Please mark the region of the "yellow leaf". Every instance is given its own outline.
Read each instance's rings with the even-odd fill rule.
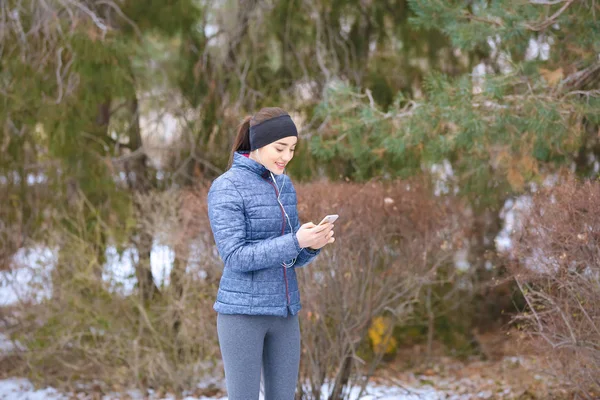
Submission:
[[[368,330],[368,335],[371,341],[374,351],[378,353],[383,352],[386,354],[390,354],[396,351],[397,343],[396,339],[389,334],[385,334],[392,331],[391,323],[390,319],[379,316],[374,318]]]

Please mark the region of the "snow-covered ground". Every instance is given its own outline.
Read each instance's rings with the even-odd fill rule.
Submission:
[[[445,390],[436,389],[428,383],[418,387],[411,387],[411,385],[399,382],[395,385],[381,385],[369,384],[364,394],[360,395],[360,387],[352,387],[347,398],[353,400],[463,400],[492,398],[492,390],[480,390],[473,394],[465,394],[465,388],[479,386],[476,382],[468,381],[459,384],[463,389],[459,390],[448,382],[441,382]],[[14,377],[6,379],[0,379],[0,400],[70,400],[74,399],[83,400],[97,399],[97,393],[90,393],[83,389],[76,393],[61,392],[52,387],[36,388],[28,379],[20,377]],[[158,395],[150,389],[146,394],[136,389],[132,389],[116,393],[103,394],[102,400],[140,400],[144,399],[155,400],[174,400],[178,397],[171,395]],[[4,334],[0,333],[0,354],[6,355],[11,353],[25,350],[24,346],[11,340]],[[216,379],[209,381],[201,382],[197,385],[198,389],[215,388],[225,388],[224,382]],[[183,400],[227,400],[226,396],[209,397],[186,395]],[[327,384],[322,387],[323,398],[327,398],[330,390]],[[429,381],[432,377],[420,377],[416,380],[425,379]],[[260,399],[265,400],[261,393]]]
[[[367,387],[367,394],[359,398],[359,387],[350,391],[349,400],[452,400],[485,399],[492,398],[492,391],[484,391],[472,395],[458,394],[450,394],[427,387],[417,389],[411,388],[376,386],[371,385]],[[98,397],[81,393],[61,393],[52,387],[36,389],[29,380],[22,378],[13,378],[0,381],[0,399],[13,400],[67,400],[76,399],[85,400]],[[130,390],[122,393],[111,393],[105,395],[101,398],[105,400],[114,399],[126,399],[139,400],[143,399],[158,400],[176,400],[175,395],[157,396],[151,391],[145,395],[137,390]],[[183,400],[227,400],[227,397],[200,397],[186,396]],[[324,391],[328,390],[324,386]],[[263,400],[262,393],[260,399]]]

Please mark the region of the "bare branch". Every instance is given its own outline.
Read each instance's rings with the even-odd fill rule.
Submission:
[[[531,23],[525,23],[524,25],[528,30],[535,31],[542,31],[555,23],[558,18],[569,6],[575,2],[575,0],[530,0],[530,4],[537,4],[552,5],[565,3],[559,10],[542,22],[537,24]],[[465,12],[463,17],[471,20],[494,25],[501,28],[504,28],[504,23],[501,19],[496,17],[488,18],[474,15],[469,12]]]
[[[124,155],[117,157],[112,158],[111,161],[114,164],[120,164],[145,156],[146,154],[145,150],[143,146],[141,146],[135,150]]]
[[[554,5],[563,3],[569,0],[530,0],[531,5],[532,4],[541,5]]]
[[[315,47],[317,62],[322,72],[325,77],[325,81],[329,82],[333,76],[325,64],[325,58],[323,54],[322,43],[321,38],[323,34],[323,23],[319,11],[317,7],[313,5],[312,13],[316,16],[316,28],[315,43]]]
[[[124,20],[133,28],[138,38],[142,38],[142,34],[138,27],[130,18],[125,15],[119,6],[112,1],[102,0],[101,0],[96,3],[99,4],[105,4],[111,8]]]
[[[555,23],[556,19],[572,4],[573,4],[575,0],[566,0],[564,5],[557,11],[551,16],[541,23],[535,25],[529,24],[525,24],[526,28],[533,31],[540,31],[545,29]]]
[[[504,27],[504,25],[503,21],[498,18],[489,18],[479,17],[467,12],[466,12],[464,16],[468,19],[471,20],[490,24],[495,25],[499,27]]]
[[[20,57],[21,62],[30,66],[35,72],[51,75],[56,80],[57,92],[54,103],[58,104],[73,91],[78,81],[77,77],[69,71],[76,56],[68,45],[67,36],[86,25],[84,21],[90,21],[94,27],[100,29],[102,39],[110,29],[117,29],[117,26],[111,26],[109,17],[103,18],[99,11],[111,9],[122,19],[132,25],[139,37],[141,33],[135,25],[122,11],[115,2],[108,0],[102,0],[94,3],[90,2],[96,9],[79,0],[58,0],[52,1],[38,0],[27,7],[21,0],[10,6],[5,2],[0,2],[0,57]],[[69,56],[66,66],[63,60],[67,52]]]
[[[599,97],[600,95],[600,90],[598,89],[596,90],[591,90],[587,91],[581,90],[577,90],[566,93],[565,96],[578,95],[582,95],[589,98],[590,97]]]
[[[108,30],[109,29],[99,17],[91,10],[84,5],[77,1],[71,0],[63,0],[71,4],[80,9],[86,14],[90,17],[97,27],[98,27],[105,35]]]
[[[583,69],[575,72],[566,77],[557,88],[557,91],[565,91],[580,90],[593,87],[600,81],[600,59],[594,63]]]
[[[61,70],[62,64],[62,53],[64,49],[63,47],[60,47],[57,52],[56,78],[58,87],[58,95],[55,104],[59,104],[62,100],[63,94],[63,87]]]

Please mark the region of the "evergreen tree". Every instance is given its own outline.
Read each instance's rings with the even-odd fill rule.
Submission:
[[[424,80],[424,96],[410,96],[400,91],[387,109],[378,103],[373,88],[358,88],[347,81],[330,86],[319,109],[322,120],[327,120],[323,134],[313,136],[312,149],[318,158],[336,166],[333,175],[340,173],[360,180],[382,174],[390,177],[411,175],[448,159],[452,165],[460,191],[480,206],[496,204],[510,194],[524,190],[527,182],[539,182],[562,165],[576,164],[577,170],[587,174],[600,154],[600,144],[596,134],[599,121],[600,42],[594,40],[600,32],[600,25],[595,16],[599,4],[583,1],[476,2],[410,1],[410,7],[414,14],[409,23],[416,27],[441,30],[460,52],[466,53],[488,46],[491,52],[481,62],[486,74],[477,76],[467,73],[453,77],[434,69]]]

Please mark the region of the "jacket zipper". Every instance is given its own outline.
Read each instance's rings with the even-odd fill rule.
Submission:
[[[289,306],[291,301],[289,293],[289,290],[287,277],[287,273],[286,269],[284,265],[282,265],[284,277],[285,285],[286,292],[287,306]],[[283,237],[285,230],[285,216],[284,211],[282,205],[278,202],[282,216],[282,230],[281,234]],[[269,180],[269,184],[274,188],[277,198],[279,198],[279,194],[277,189],[271,181]]]

